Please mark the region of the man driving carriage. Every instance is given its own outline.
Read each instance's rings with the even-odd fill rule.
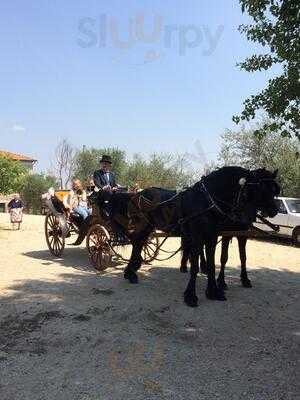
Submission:
[[[102,155],[100,162],[100,169],[95,171],[93,175],[92,184],[89,185],[91,189],[93,186],[93,191],[90,191],[90,197],[86,197],[92,205],[95,201],[95,194],[96,196],[96,202],[101,210],[101,216],[106,219],[110,221],[110,225],[113,227],[116,232],[120,232],[120,226],[113,221],[112,214],[112,208],[111,199],[113,194],[124,189],[116,183],[115,173],[111,172],[112,160],[111,156],[107,155]],[[79,234],[78,238],[74,244],[80,244],[86,235],[91,223],[92,219],[89,214],[85,219],[83,223],[80,227]],[[100,195],[101,201],[98,200]]]
[[[126,188],[123,188],[119,185],[116,182],[115,174],[111,170],[112,164],[112,160],[111,156],[107,155],[103,155],[100,160],[100,169],[95,171],[93,176],[93,180],[97,191],[102,191],[102,206],[101,206],[103,214],[107,217],[111,217],[112,211],[112,206],[111,202],[112,194],[123,190]]]
[[[112,161],[111,156],[107,155],[103,155],[100,160],[100,169],[95,171],[93,177],[94,183],[96,187],[105,191],[109,192],[118,190],[118,186],[119,187],[116,183],[115,174],[111,171]]]

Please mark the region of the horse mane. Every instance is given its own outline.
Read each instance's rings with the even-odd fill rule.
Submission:
[[[176,190],[167,189],[159,187],[150,187],[145,189],[141,192],[139,194],[146,198],[148,200],[153,201],[157,200],[158,195],[159,197],[159,202],[163,202],[169,200],[169,199],[177,194]]]
[[[239,176],[245,176],[245,177],[249,176],[250,172],[250,170],[248,170],[242,167],[236,166],[225,166],[217,169],[213,171],[207,175],[202,178],[205,180],[213,179],[216,177],[219,179],[223,174],[224,178],[228,178],[230,176],[234,177]]]

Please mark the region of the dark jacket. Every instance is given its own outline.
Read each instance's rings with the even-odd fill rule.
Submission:
[[[110,172],[109,173],[109,181],[107,181],[107,177],[105,172],[102,170],[98,170],[94,172],[93,179],[96,187],[101,188],[109,184],[112,188],[117,186],[115,177],[114,173]]]
[[[11,209],[20,208],[24,208],[24,205],[22,201],[21,200],[17,200],[13,199],[8,203],[8,208]]]

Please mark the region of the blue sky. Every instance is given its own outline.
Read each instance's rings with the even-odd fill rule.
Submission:
[[[55,147],[59,140],[66,137],[76,146],[117,146],[131,153],[140,152],[146,155],[157,151],[180,152],[193,152],[195,140],[200,141],[208,159],[215,159],[220,141],[219,137],[225,129],[233,127],[232,115],[241,111],[242,100],[264,87],[269,77],[264,73],[248,74],[239,70],[234,64],[256,50],[254,45],[246,41],[237,30],[239,24],[248,21],[247,16],[242,15],[238,0],[183,1],[173,0],[155,1],[120,0],[98,1],[94,0],[66,1],[20,1],[13,0],[0,3],[0,49],[1,53],[0,64],[0,149],[24,153],[36,157],[39,161],[39,169],[47,170]],[[156,26],[157,36],[149,37]],[[131,37],[129,20],[133,21]]]

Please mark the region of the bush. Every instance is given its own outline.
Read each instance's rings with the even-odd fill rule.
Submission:
[[[41,195],[47,191],[51,187],[57,188],[57,182],[56,178],[42,174],[29,174],[24,177],[22,184],[21,195],[23,200],[25,204],[26,209],[30,212],[38,215],[41,211]]]
[[[12,160],[6,157],[0,157],[0,193],[5,194],[9,194],[20,191],[22,184],[22,179],[26,176],[27,172],[26,168],[22,166],[19,162]]]

